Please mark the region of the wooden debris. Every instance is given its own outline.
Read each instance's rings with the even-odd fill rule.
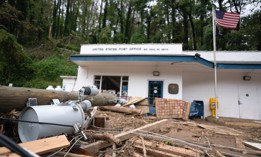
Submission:
[[[112,150],[115,150],[116,148],[116,144],[114,142],[112,145]],[[116,155],[115,151],[112,151],[112,157],[116,157]]]
[[[245,145],[257,150],[261,150],[261,143],[257,143],[244,141],[243,143],[245,144]]]
[[[97,127],[106,128],[107,124],[107,119],[108,121],[109,117],[106,117],[102,116],[104,117],[94,117],[93,121],[93,125]]]
[[[237,136],[242,134],[242,132],[238,131],[237,130],[222,126],[214,126],[202,124],[197,124],[197,126],[198,126],[205,129],[213,131],[218,134],[227,135]]]
[[[216,150],[214,150],[216,156],[219,157],[225,157],[220,151]]]
[[[108,106],[101,106],[100,109],[106,111],[111,111],[121,113],[130,114],[137,115],[141,115],[142,113],[143,112],[139,109],[134,109],[123,107]]]
[[[88,135],[94,138],[94,139],[107,141],[118,144],[121,142],[118,138],[116,138],[111,134],[106,133],[100,134],[88,133]]]
[[[132,156],[133,157],[143,157],[143,156],[135,152],[134,152]]]
[[[66,148],[66,147],[70,146],[70,144],[65,135],[61,135],[59,136],[51,137],[38,140],[22,143],[18,144],[22,147],[34,153],[39,154],[43,154],[48,153],[53,151],[58,150],[62,148]],[[13,153],[8,149],[4,147],[1,147],[0,150],[0,156],[4,155],[13,156],[18,156],[17,154]]]
[[[133,104],[138,103],[146,99],[148,97],[132,97],[131,100],[130,100],[125,104],[122,106],[128,106]]]
[[[71,153],[82,155],[91,156],[93,156],[93,154],[88,151],[84,149],[82,149],[78,147],[73,147],[70,152]]]
[[[141,112],[145,114],[150,112],[149,107],[148,99],[147,98],[143,100],[142,101],[135,104],[136,109],[139,109],[143,111]]]
[[[65,155],[66,153],[66,156],[67,157],[92,157],[94,156],[80,155],[81,154],[67,153],[67,155],[66,152],[57,152],[59,153],[55,154],[55,156],[59,156],[64,157]]]
[[[182,157],[180,156],[169,153],[157,150],[151,149],[152,148],[147,148],[147,154],[150,155],[157,157]],[[140,152],[142,153],[143,151],[143,147],[139,145],[134,145],[135,149]]]
[[[237,149],[238,148],[245,148],[245,145],[243,143],[243,139],[236,137],[235,136],[235,141]]]
[[[147,157],[146,148],[145,143],[143,137],[140,137],[140,138],[142,142],[143,152],[143,156],[146,157]]]
[[[179,139],[163,135],[158,134],[156,133],[148,132],[144,131],[144,133],[138,132],[139,133],[134,133],[136,134],[145,138],[145,139],[149,139],[161,141],[165,141],[170,142],[170,143],[175,142],[175,145],[186,146],[188,146],[198,149],[205,151],[208,151],[212,149],[208,147],[207,147],[192,143]],[[225,155],[227,155],[233,157],[239,157],[239,156],[234,154],[225,152],[220,152],[223,153]],[[212,144],[211,146],[213,146]]]
[[[174,142],[175,142],[176,145],[179,145],[184,146],[185,145],[193,147],[198,149],[205,150],[210,150],[210,148],[206,147],[196,144],[192,143],[179,139],[163,135],[155,133],[144,131],[137,131],[139,132],[135,133],[136,134],[145,138],[145,139],[149,139],[161,141]]]
[[[166,152],[171,154],[180,155],[186,157],[193,157],[203,155],[199,153],[194,151],[179,147],[176,147],[167,145],[160,143],[162,144],[156,144],[150,141],[144,140],[144,142],[139,142],[141,141],[137,140],[133,143],[136,145],[143,145],[143,143],[145,144],[146,148],[150,148],[156,150]]]
[[[164,119],[153,123],[148,124],[144,126],[131,130],[115,135],[114,137],[120,139],[120,141],[123,141],[135,136],[137,136],[131,133],[133,133],[139,131],[137,130],[141,130],[145,129],[148,130],[153,129],[160,126],[157,126],[168,121],[167,119]],[[111,143],[106,141],[97,141],[97,142],[86,145],[82,145],[81,148],[86,149],[93,153],[95,153],[99,151],[100,149],[105,148],[111,145]]]
[[[261,156],[261,151],[250,150],[237,148],[226,146],[215,144],[211,144],[212,147],[217,147],[218,148],[231,150],[237,152],[239,152],[245,154],[249,154]]]
[[[256,123],[255,121],[249,120],[245,120],[243,119],[237,120],[237,118],[230,118],[224,117],[220,117],[217,119],[213,118],[215,117],[210,116],[205,118],[207,121],[215,123],[221,125],[231,126],[240,127],[246,127],[257,128],[261,127],[261,123]]]

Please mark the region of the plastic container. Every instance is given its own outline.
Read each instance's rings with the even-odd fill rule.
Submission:
[[[204,118],[204,102],[201,100],[194,100],[191,104],[189,117],[192,118]]]
[[[209,109],[211,110],[211,114],[214,118],[216,115],[216,98],[210,98],[209,101]],[[217,101],[217,107],[218,109],[218,105],[219,103],[217,99]]]
[[[48,90],[54,90],[54,87],[51,85],[50,85],[45,89]]]
[[[63,91],[63,90],[59,84],[57,87],[56,85],[55,91]]]

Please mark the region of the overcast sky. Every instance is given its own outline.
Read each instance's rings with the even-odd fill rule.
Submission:
[[[246,16],[253,13],[258,10],[261,10],[261,3],[259,2],[260,3],[257,2],[251,5],[247,5],[245,9],[243,11],[242,9],[241,16]]]

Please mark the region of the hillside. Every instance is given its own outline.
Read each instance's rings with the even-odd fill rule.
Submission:
[[[11,83],[15,86],[19,86],[39,88],[45,88],[49,85],[61,85],[62,81],[60,77],[62,75],[77,75],[77,66],[69,61],[69,56],[73,54],[77,54],[79,51],[79,47],[75,44],[62,44],[55,41],[47,41],[41,44],[34,47],[24,47],[17,42],[14,36],[3,30],[0,30],[0,47],[1,45],[0,52],[1,57],[0,60],[1,69],[0,67],[0,85],[7,85]]]

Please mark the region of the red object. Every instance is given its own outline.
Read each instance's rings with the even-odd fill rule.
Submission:
[[[215,20],[216,24],[224,28],[235,29],[237,28],[237,25],[239,21],[240,17],[240,13],[234,12],[230,12],[216,11],[216,18]]]

